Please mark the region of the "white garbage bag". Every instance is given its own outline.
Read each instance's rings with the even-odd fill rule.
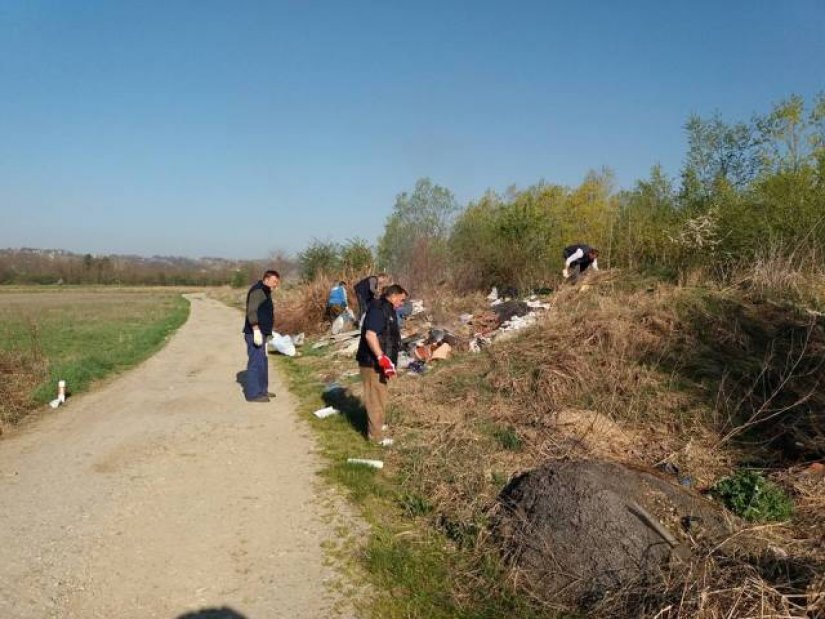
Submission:
[[[281,335],[273,332],[273,337],[270,343],[271,349],[278,353],[291,357],[296,355],[296,349],[291,337],[288,335]]]

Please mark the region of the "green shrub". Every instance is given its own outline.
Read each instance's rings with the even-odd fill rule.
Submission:
[[[511,451],[519,451],[523,444],[514,427],[503,425],[493,425],[491,428],[491,434],[504,449]]]
[[[788,519],[793,513],[793,502],[782,489],[775,484],[767,480],[761,473],[751,470],[740,470],[731,476],[723,478],[716,483],[712,489],[712,494],[719,499],[733,512],[749,521],[779,521]]]

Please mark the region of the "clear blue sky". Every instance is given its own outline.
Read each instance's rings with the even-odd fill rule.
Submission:
[[[279,248],[293,253],[315,238],[340,241],[357,236],[375,242],[398,194],[424,175],[451,189],[462,204],[491,189],[530,185],[542,179],[573,186],[591,169],[612,167],[620,187],[629,187],[658,161],[675,177],[686,149],[682,126],[690,113],[744,121],[794,92],[810,98],[825,87],[825,0],[584,2],[388,1],[164,1],[0,0],[0,247],[52,247],[81,252],[260,258]]]

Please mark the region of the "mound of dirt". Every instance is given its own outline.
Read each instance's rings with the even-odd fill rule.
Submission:
[[[688,529],[692,538],[703,537],[714,539],[728,532],[730,527],[721,509],[695,493],[671,483],[651,473],[610,462],[581,461],[550,463],[513,479],[499,496],[500,507],[492,523],[494,534],[504,550],[506,558],[528,578],[531,589],[544,598],[559,602],[584,605],[597,601],[608,591],[661,578],[662,570],[669,562],[684,559],[689,552],[682,542]]]

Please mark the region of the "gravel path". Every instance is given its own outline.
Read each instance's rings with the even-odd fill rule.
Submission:
[[[296,418],[295,403],[274,369],[270,367],[271,387],[279,396],[268,404],[244,402],[235,375],[246,366],[240,313],[202,295],[191,295],[191,317],[161,352],[134,370],[48,414],[0,442],[0,617],[28,618],[59,617],[175,617],[201,609],[224,608],[226,617],[328,617],[336,600],[324,584],[337,577],[325,564],[321,543],[336,538],[329,516],[337,501],[315,479],[319,463],[307,428]]]

